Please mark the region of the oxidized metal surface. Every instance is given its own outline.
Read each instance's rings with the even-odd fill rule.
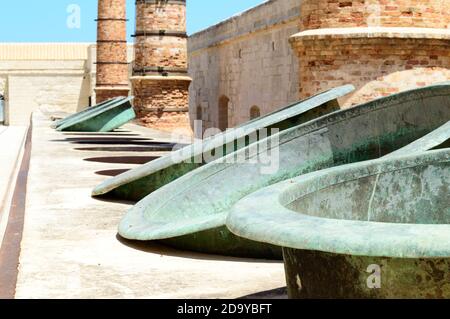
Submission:
[[[114,130],[134,119],[136,115],[131,104],[132,96],[114,103],[101,106],[91,112],[87,112],[79,116],[65,122],[56,129],[59,131],[93,132],[109,132]]]
[[[448,122],[424,137],[419,139],[399,150],[388,155],[389,156],[393,156],[406,155],[419,152],[440,148],[450,148],[450,121]]]
[[[289,297],[297,299],[312,298],[337,298],[342,299],[349,298],[353,299],[362,298],[381,299],[414,298],[450,298],[450,258],[422,258],[418,259],[406,258],[371,257],[332,254],[316,251],[298,250],[287,248],[283,249]],[[379,267],[380,271],[378,279],[374,275],[372,266]]]
[[[295,298],[393,298],[450,297],[450,198],[449,194],[450,176],[450,148],[406,155],[394,156],[376,160],[342,166],[311,173],[268,187],[252,194],[235,205],[227,220],[227,227],[234,233],[245,238],[283,247],[290,297]],[[380,280],[379,286],[373,287],[370,282],[374,278]],[[376,278],[371,273],[374,266],[380,268]]]
[[[227,154],[245,146],[246,142],[241,145],[238,141],[257,132],[262,129],[267,128],[270,135],[272,129],[284,130],[331,112],[339,107],[336,99],[346,95],[354,90],[354,86],[348,85],[330,90],[262,117],[246,123],[236,129],[232,129],[188,146],[161,158],[153,162],[106,181],[93,190],[92,195],[97,196],[108,194],[120,199],[139,200],[154,191],[204,164],[202,161],[195,161],[199,157],[210,156],[211,152]]]
[[[185,237],[195,236],[195,240],[190,241],[191,249],[208,252],[242,256],[251,251],[251,257],[272,257],[256,248],[242,247],[231,242],[226,245],[211,245],[208,239],[198,235],[199,232],[218,230],[222,231],[227,217],[232,206],[245,196],[260,189],[283,180],[324,168],[382,157],[405,146],[442,125],[450,116],[450,85],[446,84],[411,91],[378,100],[353,108],[333,113],[282,132],[213,162],[187,174],[149,195],[129,210],[119,226],[119,234],[127,239],[142,240],[170,240],[171,244],[189,248]],[[270,154],[274,154],[273,163],[262,162],[260,156],[266,154],[268,148]],[[262,202],[255,201],[251,204],[253,209],[258,210],[265,206]],[[271,173],[266,170],[270,164],[275,164]],[[423,109],[427,109],[427,118],[423,116]],[[230,240],[234,240],[234,236],[228,236]]]
[[[51,126],[53,128],[57,128],[63,124],[69,121],[82,116],[85,116],[86,114],[94,112],[97,109],[106,105],[111,105],[115,103],[125,99],[124,97],[120,98],[116,98],[106,101],[103,102],[91,107],[89,107],[81,111],[68,116],[63,119],[55,121]]]

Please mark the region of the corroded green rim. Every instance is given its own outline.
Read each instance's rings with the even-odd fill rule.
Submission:
[[[345,85],[318,94],[309,98],[293,104],[264,116],[246,123],[238,127],[240,129],[231,129],[210,138],[205,139],[199,143],[195,143],[176,151],[169,155],[163,157],[105,181],[92,190],[92,196],[99,196],[104,195],[119,187],[140,179],[167,168],[175,164],[181,163],[195,156],[218,148],[224,145],[224,141],[228,143],[256,132],[261,129],[269,127],[275,124],[307,112],[344,96],[354,91],[354,86],[350,85]],[[276,119],[272,116],[277,113]]]
[[[302,214],[286,208],[287,201],[293,199],[301,190],[311,193],[326,185],[327,181],[340,182],[361,178],[382,173],[405,169],[428,164],[442,163],[446,165],[450,163],[450,149],[445,149],[413,154],[408,156],[403,155],[336,167],[308,174],[276,184],[258,191],[244,198],[234,206],[227,218],[226,225],[232,233],[247,239],[295,249],[310,250],[349,255],[394,257],[401,258],[431,258],[450,257],[450,224],[436,224],[432,225],[418,224],[402,224],[321,218]]]

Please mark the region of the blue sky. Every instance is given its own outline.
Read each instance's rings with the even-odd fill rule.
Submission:
[[[97,12],[97,0],[26,0],[24,1],[2,1],[0,12],[0,42],[96,42],[96,25],[95,20]],[[223,20],[231,15],[241,12],[258,4],[265,2],[264,0],[188,0],[188,33],[191,34]],[[67,21],[71,13],[66,12],[72,3],[80,7],[80,28],[71,28],[67,27]],[[129,22],[128,27],[128,35],[134,34],[134,17],[135,13],[134,6],[135,0],[127,0]],[[128,37],[131,43],[132,38]]]

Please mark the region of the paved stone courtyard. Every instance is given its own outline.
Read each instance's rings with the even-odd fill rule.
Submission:
[[[33,115],[31,154],[26,195],[23,237],[20,247],[20,264],[17,275],[16,298],[236,298],[272,290],[285,286],[283,262],[275,262],[228,258],[180,251],[152,243],[137,244],[120,239],[117,235],[117,226],[124,212],[133,204],[91,199],[91,189],[107,177],[95,172],[134,168],[137,164],[103,163],[105,157],[161,156],[164,152],[113,152],[93,150],[76,150],[86,148],[125,147],[131,145],[112,145],[110,140],[104,145],[105,139],[128,139],[132,144],[168,142],[174,142],[168,134],[128,124],[117,132],[109,134],[77,134],[57,132],[50,128],[50,117],[39,112]],[[8,251],[5,255],[14,257],[15,251]],[[12,240],[6,235],[5,241]]]

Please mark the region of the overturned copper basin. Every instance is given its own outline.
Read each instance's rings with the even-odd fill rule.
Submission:
[[[446,138],[446,126],[441,127],[450,117],[450,85],[446,84],[415,90],[376,100],[363,105],[333,113],[284,131],[203,166],[175,180],[147,196],[126,213],[119,226],[119,234],[127,239],[144,241],[159,240],[178,248],[225,255],[264,258],[277,258],[281,253],[281,248],[244,240],[229,233],[225,226],[226,219],[234,204],[246,196],[269,185],[304,174],[326,168],[383,157],[393,152],[415,152],[431,149]],[[137,185],[146,190],[146,183]],[[260,209],[260,203],[255,202],[255,208]],[[421,139],[419,145],[415,143],[417,139]],[[142,173],[147,169],[143,165]]]
[[[234,207],[227,220],[227,227],[235,234],[244,238],[283,247],[284,259],[290,298],[450,298],[450,148],[406,156],[392,157],[323,170],[292,179],[261,190],[245,198]]]

